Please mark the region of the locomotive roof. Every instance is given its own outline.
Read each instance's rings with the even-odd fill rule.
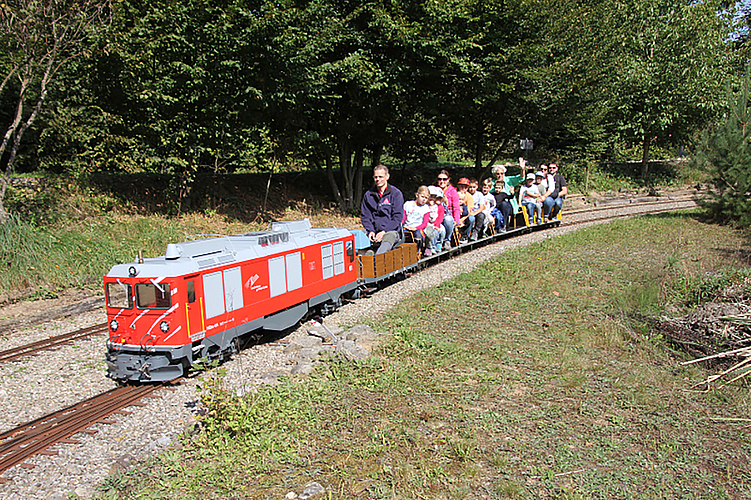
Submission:
[[[212,235],[201,235],[211,237],[167,244],[166,254],[159,257],[144,259],[142,263],[133,262],[114,265],[106,276],[110,277],[130,277],[132,272],[131,268],[135,268],[138,276],[159,277],[177,276],[195,273],[202,270],[284,252],[345,237],[351,234],[348,230],[337,228],[312,228],[309,219],[300,221],[282,222],[273,222],[270,230],[246,233],[232,236]]]

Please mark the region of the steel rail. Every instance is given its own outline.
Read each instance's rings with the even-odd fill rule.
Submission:
[[[94,326],[55,336],[0,352],[0,363],[10,361],[25,356],[30,355],[64,345],[77,340],[102,333],[106,333],[108,328],[106,323],[102,323]]]
[[[78,442],[70,438],[80,432],[92,434],[98,432],[87,428],[96,423],[114,423],[106,418],[116,413],[126,414],[123,409],[130,406],[143,405],[139,400],[150,396],[164,385],[153,384],[137,386],[122,386],[98,395],[0,434],[0,473],[18,465],[25,468],[35,467],[24,462],[29,458],[38,454],[57,455],[56,451],[48,449],[54,445],[60,443],[76,444]],[[1,483],[7,479],[0,478]]]

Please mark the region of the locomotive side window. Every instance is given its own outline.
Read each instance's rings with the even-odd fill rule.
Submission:
[[[136,301],[138,308],[144,309],[148,308],[167,309],[171,306],[170,285],[163,283],[156,285],[152,283],[140,283],[135,285],[136,297]]]
[[[195,284],[194,280],[189,280],[186,285],[188,297],[188,303],[194,303],[196,299],[195,292]]]
[[[116,283],[107,283],[106,287],[107,303],[108,307],[122,309],[131,309],[133,304],[131,286],[132,285],[118,282]]]
[[[347,241],[346,246],[346,253],[349,258],[350,263],[354,261],[353,241]]]
[[[331,243],[327,245],[321,245],[322,261],[322,270],[324,279],[330,278],[334,276],[334,264],[332,247]]]

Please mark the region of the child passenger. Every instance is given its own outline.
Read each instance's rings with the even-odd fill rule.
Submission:
[[[430,197],[428,203],[430,210],[429,223],[433,228],[433,236],[430,240],[430,249],[431,253],[436,253],[441,251],[446,237],[446,229],[443,224],[446,208],[443,202],[443,190],[436,186],[429,186]],[[426,255],[428,255],[426,249]]]
[[[507,224],[506,217],[503,212],[502,207],[506,206],[507,213],[511,214],[511,207],[509,201],[509,195],[504,188],[504,180],[498,179],[495,183],[494,192],[495,190],[494,196],[496,203],[496,208],[491,212],[495,219],[495,228],[497,233],[506,231]]]
[[[432,236],[432,229],[429,224],[430,208],[427,203],[430,196],[428,188],[424,185],[419,187],[415,195],[415,199],[404,203],[403,207],[404,213],[402,222],[405,232],[411,233],[418,246],[418,253],[424,249],[426,257],[431,254],[430,248],[426,248],[426,240]]]
[[[479,184],[477,179],[471,178],[468,193],[472,196],[471,207],[468,215],[476,217],[474,227],[470,235],[469,241],[474,241],[478,239],[480,231],[484,231],[485,225],[485,215],[483,212],[485,208],[483,193],[477,191]],[[468,207],[470,207],[470,202],[468,197]]]
[[[530,223],[534,220],[534,213],[537,212],[538,224],[542,221],[542,209],[543,205],[540,192],[537,183],[535,185],[536,175],[532,173],[528,173],[525,179],[525,182],[520,189],[519,195],[520,197],[520,203],[527,211]]]
[[[485,215],[485,222],[483,231],[487,231],[488,227],[495,222],[493,211],[497,210],[495,196],[490,193],[494,181],[490,178],[485,178],[482,183],[482,187],[483,201],[485,205],[485,208],[483,212]]]

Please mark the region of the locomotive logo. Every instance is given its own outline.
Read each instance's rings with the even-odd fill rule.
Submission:
[[[251,288],[259,278],[259,274],[255,274],[249,278],[246,282],[245,284],[245,288]]]

